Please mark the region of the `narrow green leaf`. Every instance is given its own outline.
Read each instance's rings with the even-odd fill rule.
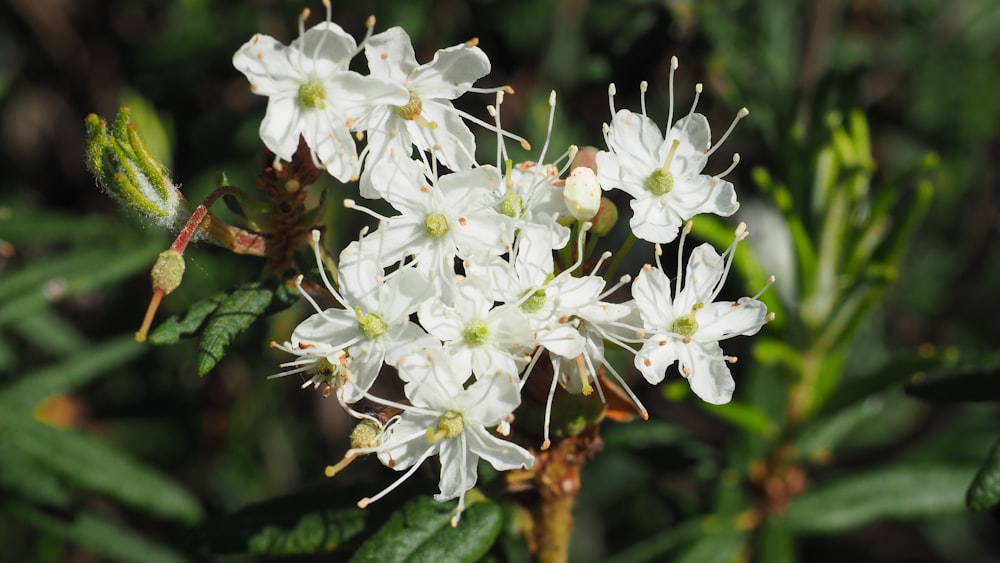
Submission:
[[[33,408],[46,397],[55,394],[68,392],[107,374],[112,370],[132,360],[144,352],[144,348],[130,335],[119,337],[94,345],[90,349],[69,357],[55,365],[30,372],[16,382],[0,390],[0,408],[18,408],[26,410]]]
[[[697,540],[675,558],[672,559],[673,563],[730,563],[736,559],[739,554],[746,546],[746,533],[739,531],[731,522],[724,522],[717,525],[704,528],[703,533]]]
[[[104,517],[90,512],[83,512],[65,518],[52,515],[25,504],[8,502],[3,507],[7,513],[33,526],[77,544],[87,551],[111,561],[143,563],[182,563],[189,559],[185,556],[161,544],[151,541]]]
[[[161,323],[150,335],[148,341],[155,345],[164,345],[177,343],[182,339],[190,337],[200,333],[206,321],[211,314],[215,312],[228,295],[224,292],[200,300],[195,303],[182,315],[176,315]]]
[[[0,309],[0,325],[34,314],[48,306],[53,301],[81,295],[125,278],[140,271],[149,269],[162,249],[162,244],[158,241],[150,241],[145,244],[115,251],[106,250],[98,257],[93,257],[89,263],[83,264],[74,263],[74,270],[63,271],[21,295],[16,299],[6,302]],[[58,289],[54,290],[49,288],[49,282],[53,282]]]
[[[95,491],[162,517],[190,524],[202,519],[202,510],[198,501],[192,494],[156,469],[143,465],[112,446],[86,433],[72,430],[60,430],[39,422],[19,412],[0,408],[0,432],[13,450],[59,476],[84,488]]]
[[[832,413],[863,399],[883,391],[907,380],[917,373],[937,368],[954,360],[954,354],[948,351],[942,353],[915,353],[898,356],[888,362],[881,368],[865,375],[848,378],[825,403],[822,409],[822,413]]]
[[[978,511],[986,510],[1000,503],[1000,441],[991,450],[986,460],[977,473],[967,492],[966,503],[971,510]]]
[[[123,232],[123,226],[115,221],[109,221],[107,217],[100,217],[75,213],[55,212],[51,210],[39,210],[24,206],[14,206],[5,208],[10,212],[0,213],[0,238],[14,244],[43,244],[67,241],[77,242],[97,238],[107,238],[117,232]]]
[[[309,491],[272,499],[246,507],[207,529],[205,536],[209,549],[216,554],[251,553],[264,554],[302,554],[333,551],[365,530],[366,518],[370,513],[351,505],[344,507],[344,492]]]
[[[429,497],[418,497],[398,510],[379,531],[363,544],[352,560],[356,563],[437,562],[478,561],[489,549],[496,540],[503,527],[503,511],[497,504],[485,501],[467,505],[457,526],[452,528],[450,521],[454,515],[454,503],[440,503]]]
[[[856,429],[882,411],[882,401],[865,401],[842,408],[834,413],[822,415],[807,422],[802,428],[794,443],[797,455],[815,462],[823,462],[828,460],[837,446]]]
[[[787,514],[788,522],[795,531],[817,533],[837,533],[856,528],[882,518],[894,518],[907,519],[936,516],[963,510],[964,492],[974,470],[968,468],[945,466],[896,466],[848,476],[819,486],[791,500]]]
[[[40,504],[64,508],[72,505],[73,499],[58,478],[38,465],[4,442],[0,442],[0,491],[7,491],[0,496],[5,497],[10,496],[28,499]]]
[[[51,355],[56,356],[74,354],[90,344],[88,340],[72,323],[49,307],[38,310],[35,314],[24,317],[13,323],[11,329],[26,341]]]
[[[267,286],[261,282],[249,282],[235,289],[221,302],[208,321],[202,336],[198,357],[198,371],[200,375],[205,375],[223,358],[232,342],[269,308],[275,295],[274,286]]]
[[[692,542],[704,532],[705,522],[699,518],[682,522],[675,526],[664,530],[654,536],[632,544],[629,548],[608,558],[604,559],[605,563],[639,563],[669,561],[667,554],[675,550],[682,545]]]
[[[990,371],[988,372],[966,373],[910,384],[905,387],[905,393],[931,403],[937,404],[959,402],[1000,402],[1000,371]]]
[[[777,431],[776,424],[766,412],[755,405],[733,401],[727,404],[719,405],[703,404],[703,408],[713,414],[748,432],[768,438],[773,437]]]

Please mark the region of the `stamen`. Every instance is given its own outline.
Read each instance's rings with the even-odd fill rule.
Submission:
[[[674,124],[674,73],[677,69],[677,57],[670,57],[670,78],[667,83],[669,83],[667,87],[670,93],[670,111],[667,115],[667,131],[670,131],[670,127]]]
[[[556,91],[552,90],[550,93],[549,100],[550,109],[547,130],[545,140],[538,160],[539,164],[544,164],[545,160],[545,156],[548,149],[551,138],[553,127],[555,107],[556,107]]]
[[[549,437],[550,433],[550,425],[552,404],[558,381],[558,374],[554,373],[546,401],[543,430],[543,442],[540,448],[543,451],[547,450],[551,444]]]
[[[734,153],[731,165],[725,170],[720,174],[714,176],[714,179],[718,180],[723,178],[727,175],[733,171],[740,161],[739,153]]]
[[[729,127],[719,140],[706,154],[706,156],[711,156],[720,145],[725,141],[735,128],[738,122],[749,114],[749,110],[744,107],[739,110]]]
[[[643,116],[647,116],[646,101],[646,95],[648,88],[648,82],[644,80],[640,82],[640,95],[641,111]]]
[[[602,300],[614,293],[618,289],[629,283],[633,278],[628,274],[620,276],[619,281],[599,295],[598,298]]]
[[[356,201],[352,199],[345,199],[343,202],[344,207],[348,209],[356,209],[373,217],[381,222],[390,220],[388,218],[366,207],[358,205]]]
[[[319,230],[315,229],[311,232],[314,254],[321,278],[326,288],[341,305],[345,309],[350,308],[346,302],[333,287],[327,276],[321,255],[319,243],[321,234]]]
[[[612,254],[610,251],[604,251],[591,271],[590,276],[596,276],[598,271],[605,261],[611,258]]]
[[[399,486],[413,474],[432,453],[436,452],[437,448],[432,447],[427,449],[415,463],[402,476],[380,492],[372,497],[366,497],[358,501],[357,506],[363,509],[372,503],[378,501]]]
[[[609,107],[612,117],[614,117],[616,113],[614,105],[614,97],[616,93],[616,88],[614,83],[610,83],[608,89]]]
[[[607,360],[602,357],[601,362],[607,372],[611,373],[614,378],[625,391],[626,393],[640,411],[640,415],[643,420],[648,420],[649,416],[647,410],[625,381]]]

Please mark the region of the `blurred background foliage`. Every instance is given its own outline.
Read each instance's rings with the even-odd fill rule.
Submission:
[[[367,14],[378,16],[378,30],[400,24],[410,33],[420,62],[440,48],[477,36],[495,68],[484,84],[510,84],[518,91],[503,104],[504,124],[540,145],[550,89],[559,91],[554,146],[601,144],[600,123],[608,120],[607,83],[618,84],[618,107],[638,107],[638,82],[650,81],[649,114],[664,122],[669,56],[678,56],[677,107],[687,107],[696,82],[706,83],[700,107],[719,131],[741,105],[752,109],[722,152],[740,151],[743,163],[733,175],[752,234],[733,292],[757,291],[762,270],[780,277],[768,298],[781,317],[763,332],[755,350],[738,340],[737,399],[732,407],[709,408],[685,396],[683,386],[634,386],[650,409],[650,422],[604,426],[605,449],[585,468],[571,560],[804,561],[992,561],[1000,557],[995,511],[971,514],[962,499],[999,435],[996,287],[1000,289],[1000,205],[996,163],[1000,161],[1000,4],[987,0],[645,1],[416,0],[405,3],[335,2],[333,19],[360,38]],[[265,345],[285,338],[309,309],[301,304],[251,327],[211,374],[197,377],[194,342],[159,348],[130,342],[149,294],[148,267],[171,239],[119,210],[98,191],[84,166],[84,116],[92,111],[107,117],[129,104],[147,141],[162,156],[191,202],[207,196],[220,169],[238,186],[253,187],[260,156],[257,131],[265,103],[231,66],[231,54],[257,31],[290,42],[302,3],[286,1],[9,0],[0,7],[0,342],[0,561],[179,561],[247,550],[239,538],[206,540],[206,529],[244,506],[306,488],[311,499],[347,506],[393,477],[367,459],[327,482],[321,468],[343,455],[350,425],[336,405],[283,380],[265,380],[285,358]],[[199,245],[190,249],[186,282],[166,300],[161,319],[257,274],[260,262]],[[817,345],[837,310],[809,317],[817,298],[839,309],[858,287],[864,302],[841,341]],[[825,243],[841,268],[827,281],[788,244]],[[865,254],[862,233],[889,234],[913,217],[911,243]],[[332,205],[330,249],[355,235],[362,222]],[[495,560],[519,560],[525,552],[509,525],[490,552]],[[843,221],[831,222],[824,187],[846,186]],[[481,116],[490,100],[465,97],[464,109]],[[805,381],[802,359],[827,366]],[[695,234],[713,241],[722,228],[707,223]],[[481,157],[492,161],[492,141],[484,134]],[[418,489],[434,485],[430,469]]]

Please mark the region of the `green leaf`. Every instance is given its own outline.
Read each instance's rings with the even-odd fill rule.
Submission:
[[[353,506],[343,507],[344,494],[340,492],[309,491],[269,500],[246,507],[227,517],[221,522],[210,527],[205,535],[210,551],[219,554],[244,553],[271,554],[301,554],[333,551],[365,530],[366,516],[370,513]]]
[[[149,335],[149,342],[155,345],[164,345],[177,343],[182,339],[196,335],[200,332],[209,316],[217,310],[220,304],[229,295],[224,292],[200,300],[195,303],[182,315],[175,315],[162,323]]]
[[[841,441],[849,436],[865,422],[869,420],[883,410],[882,401],[865,401],[842,409],[830,415],[822,415],[808,422],[803,426],[794,442],[797,455],[811,460],[815,462],[823,462],[827,460]]]
[[[261,282],[250,282],[242,285],[234,290],[220,303],[207,322],[201,340],[198,357],[198,371],[200,375],[205,375],[224,357],[229,347],[238,335],[245,331],[256,319],[267,311],[275,296],[273,284],[266,285]]]
[[[352,560],[357,563],[436,562],[478,561],[489,549],[498,537],[503,526],[503,512],[500,506],[488,501],[477,502],[468,505],[456,527],[451,527],[451,520],[454,515],[454,503],[439,503],[430,497],[423,496],[415,499],[405,505],[391,517],[387,523],[361,547]]]
[[[87,254],[88,260],[82,260],[79,254],[58,258],[39,269],[50,276],[32,275],[33,269],[27,269],[23,278],[0,285],[0,297],[9,292],[22,292],[14,298],[7,300],[0,309],[0,325],[23,318],[45,309],[53,301],[81,295],[125,278],[151,266],[162,249],[160,241],[150,241],[145,244],[116,250],[102,249],[100,253]],[[53,287],[58,287],[57,293],[49,287]]]
[[[935,516],[964,510],[963,496],[973,470],[968,468],[943,466],[896,466],[848,476],[826,483],[804,493],[790,502],[787,514],[788,522],[795,531],[818,533],[837,533],[856,528],[882,518],[908,519]]]
[[[0,490],[6,490],[3,497],[22,497],[44,505],[66,508],[72,505],[73,499],[70,494],[57,477],[3,442],[0,442]]]
[[[0,408],[0,432],[12,450],[59,476],[84,488],[98,492],[162,517],[190,524],[202,519],[202,510],[198,501],[191,493],[155,469],[142,465],[121,451],[91,435],[73,430],[60,430],[39,422],[19,412]]]
[[[11,329],[25,341],[30,343],[52,356],[59,356],[72,354],[78,352],[89,344],[87,337],[82,334],[79,329],[64,317],[58,314],[50,308],[38,310],[34,315],[24,317],[12,324]]]
[[[609,558],[605,559],[605,563],[632,563],[657,562],[669,560],[665,555],[683,545],[692,542],[703,533],[705,524],[702,519],[684,521],[651,537],[634,543],[627,549]]]
[[[112,370],[132,360],[144,352],[144,348],[130,336],[123,336],[94,345],[90,349],[71,356],[55,365],[28,373],[16,382],[0,390],[0,408],[9,409],[13,408],[30,409],[46,397],[55,394],[68,392],[107,374]]]
[[[104,217],[64,212],[55,212],[49,209],[40,210],[18,205],[4,208],[10,213],[0,213],[0,238],[16,245],[25,244],[44,244],[56,242],[71,241],[77,243],[81,241],[98,238],[110,238],[116,231],[123,232],[123,225]]]
[[[701,536],[677,557],[671,560],[675,563],[730,563],[736,559],[740,551],[746,547],[746,533],[739,531],[730,521],[715,523],[716,519],[707,519],[708,525],[703,528]]]
[[[905,390],[907,394],[935,404],[959,402],[995,402],[1000,401],[1000,371],[960,374],[913,384],[906,386]]]
[[[755,405],[733,401],[722,405],[703,404],[703,408],[713,414],[748,432],[768,438],[773,437],[777,432],[776,424],[767,413]]]
[[[980,468],[968,490],[966,497],[966,504],[971,510],[978,511],[985,510],[1000,503],[1000,441],[991,450],[985,462]]]
[[[953,354],[946,352],[944,353],[930,354],[916,353],[899,356],[887,362],[882,368],[861,376],[851,378],[844,382],[823,406],[821,413],[832,413],[907,380],[917,373],[940,367],[953,360]]]
[[[70,517],[58,517],[21,503],[8,502],[3,505],[4,511],[33,526],[77,544],[93,554],[112,561],[144,563],[182,563],[189,559],[185,556],[165,546],[147,539],[102,516],[89,512],[82,512]]]

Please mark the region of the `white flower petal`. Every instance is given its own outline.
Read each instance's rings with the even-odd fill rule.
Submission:
[[[455,438],[442,441],[439,453],[441,468],[439,483],[440,493],[433,496],[435,500],[443,501],[459,497],[476,485],[477,477],[477,468],[479,457],[471,452],[466,443],[466,431]]]
[[[365,44],[365,53],[371,75],[400,84],[406,84],[409,75],[417,65],[410,38],[402,27],[393,27],[374,35]]]
[[[488,58],[480,48],[460,44],[444,49],[438,50],[431,62],[417,68],[410,76],[409,86],[423,98],[432,99],[454,99],[467,91],[475,81],[490,73],[491,67]]]
[[[644,268],[638,275],[632,285],[632,294],[645,328],[652,332],[670,329],[675,317],[671,300],[671,291],[670,282],[665,273],[657,268]]]
[[[693,339],[697,341],[718,341],[739,335],[750,336],[757,333],[765,323],[767,308],[761,301],[747,297],[743,297],[737,302],[723,302],[707,304],[704,309],[698,311],[696,317],[699,327]]]
[[[701,344],[693,342],[688,344],[678,344],[681,373],[686,373],[692,390],[701,399],[712,404],[724,404],[730,402],[735,389],[735,382],[731,374],[727,363],[722,358],[722,351],[716,342]]]
[[[645,341],[642,347],[635,357],[634,364],[648,382],[655,385],[659,383],[664,379],[666,370],[677,361],[677,346],[670,338],[662,335],[654,335]]]
[[[501,471],[533,467],[535,459],[532,454],[520,446],[492,435],[485,428],[468,428],[467,433],[468,447],[472,452],[492,465],[496,470]]]

